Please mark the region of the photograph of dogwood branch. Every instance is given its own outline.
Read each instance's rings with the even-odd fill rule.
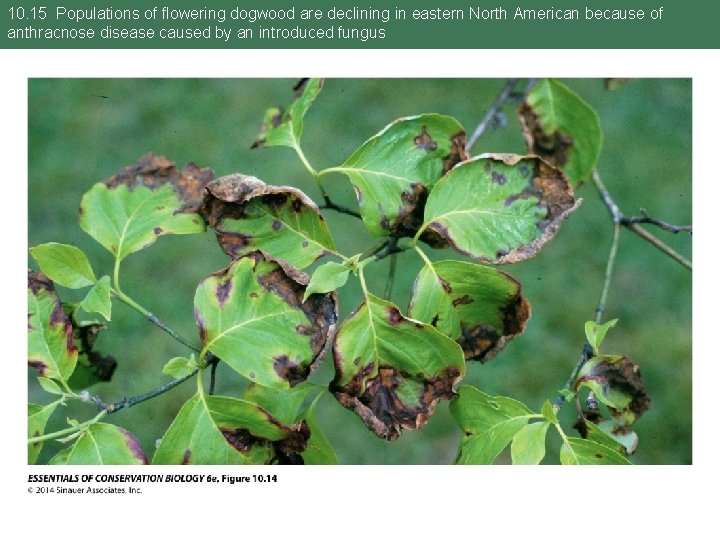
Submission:
[[[691,324],[692,246],[691,81],[678,79],[33,79],[29,79],[28,462],[39,464],[685,464],[692,463]]]

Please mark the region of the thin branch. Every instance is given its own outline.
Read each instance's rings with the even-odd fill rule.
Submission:
[[[519,79],[511,78],[507,82],[493,104],[482,119],[469,139],[466,144],[465,150],[469,153],[477,141],[494,121],[497,117],[505,104],[512,94],[515,87]]]
[[[104,403],[102,399],[96,396],[89,398],[93,403],[108,414],[114,413],[120,410],[131,407],[160,395],[183,383],[198,373],[200,367],[196,367],[187,375],[181,378],[172,381],[145,393],[131,398],[125,398],[118,402],[111,404]]]
[[[392,293],[397,263],[397,253],[396,251],[391,254],[389,272],[384,293],[384,298],[388,300],[390,299]],[[392,237],[388,245],[388,250],[397,250],[397,245],[398,239]]]
[[[645,223],[654,225],[668,232],[675,234],[682,232],[687,232],[692,235],[692,226],[688,225],[684,226],[677,226],[655,218],[651,217],[644,208],[640,208],[641,216],[632,216],[623,218],[623,225],[627,226],[630,224],[640,224]]]
[[[320,206],[320,209],[328,209],[336,211],[336,212],[352,216],[357,218],[361,218],[360,213],[349,208],[333,203],[327,193],[322,193],[325,203],[323,206]]]
[[[374,255],[374,261],[379,261],[391,255],[402,252],[409,248],[406,246],[402,246],[398,245],[398,238],[391,237],[389,241],[386,245],[384,249]]]
[[[212,395],[214,394],[216,378],[216,370],[220,359],[212,353],[207,354],[212,357],[207,361],[211,368],[210,381],[209,386],[208,395]]]
[[[604,282],[600,300],[596,310],[595,323],[600,325],[605,308],[610,287],[619,240],[620,234],[620,225],[618,222],[614,222],[613,229],[613,236],[610,250],[606,266]]]
[[[614,223],[618,223],[635,233],[655,247],[678,262],[687,269],[692,270],[692,263],[688,260],[647,231],[634,222],[623,215],[619,208],[610,195],[606,187],[602,181],[597,171],[593,171],[592,179],[603,201],[611,214]]]

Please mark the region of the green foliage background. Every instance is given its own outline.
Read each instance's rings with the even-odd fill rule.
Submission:
[[[181,166],[188,162],[211,167],[218,176],[235,172],[249,173],[269,183],[296,186],[321,203],[317,186],[289,148],[249,150],[267,106],[290,103],[294,81],[282,79],[30,79],[28,84],[29,134],[29,246],[52,241],[76,244],[88,254],[99,276],[112,270],[112,257],[79,229],[77,209],[82,195],[93,185],[150,151],[166,156]],[[534,311],[527,330],[487,365],[471,363],[465,381],[492,395],[509,395],[536,410],[564,384],[583,346],[583,321],[593,318],[601,287],[611,232],[610,217],[591,185],[577,191],[585,202],[536,258],[504,269],[520,281]],[[604,352],[629,355],[640,366],[653,406],[635,426],[641,442],[634,463],[689,464],[692,458],[691,337],[691,273],[631,233],[623,231],[606,317],[621,319],[604,343]],[[617,91],[605,91],[602,80],[568,80],[564,81],[598,111],[605,139],[598,169],[625,214],[638,214],[641,206],[656,217],[678,224],[691,223],[691,123],[692,89],[690,80],[635,79]],[[303,148],[316,169],[340,164],[365,140],[398,117],[430,111],[455,116],[471,133],[502,87],[504,80],[460,79],[330,79],[305,119]],[[204,276],[228,264],[212,233],[190,237],[162,237],[154,247],[129,257],[123,265],[123,289],[185,336],[198,339],[191,312],[195,286]],[[452,463],[461,434],[443,402],[423,430],[404,433],[394,444],[382,441],[367,431],[359,419],[326,394],[319,404],[319,421],[342,463],[419,464]],[[115,303],[112,322],[95,347],[119,360],[114,380],[92,388],[108,402],[135,395],[169,381],[160,371],[170,357],[187,354],[183,347],[124,305]],[[189,383],[160,397],[106,418],[136,433],[148,456],[194,386]],[[325,212],[340,252],[354,254],[374,244],[360,221],[348,216]],[[513,107],[506,107],[508,125],[483,136],[472,153],[525,151]],[[413,253],[401,254],[392,300],[405,309],[421,262]],[[345,176],[334,175],[325,180],[335,202],[354,207],[354,195]],[[66,427],[65,417],[90,418],[96,411],[74,404],[51,419],[46,432]],[[382,295],[388,270],[388,261],[368,267],[369,289]],[[353,283],[340,290],[341,317],[346,315],[360,302],[360,289]],[[219,368],[218,394],[238,395],[239,381],[226,366]],[[691,259],[691,236],[656,232],[664,240]],[[29,371],[30,402],[48,402]],[[312,378],[323,384],[332,378],[329,358]],[[547,461],[557,463],[558,442],[551,437]],[[47,442],[39,463],[48,460],[59,447]],[[561,418],[572,424],[572,406],[564,407]],[[63,298],[76,299],[77,292],[59,289]],[[457,258],[448,250],[432,258]]]

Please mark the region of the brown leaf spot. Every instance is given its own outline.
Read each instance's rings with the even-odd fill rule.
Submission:
[[[282,222],[278,220],[274,220],[271,226],[271,228],[275,231],[277,231],[282,228]]]
[[[470,304],[474,301],[469,297],[471,296],[467,295],[467,294],[460,297],[453,299],[452,302],[453,307],[457,307],[459,305],[465,305]]]
[[[616,362],[599,362],[590,375],[600,381],[602,385],[616,390],[631,397],[631,401],[627,408],[635,415],[636,420],[649,409],[651,402],[645,390],[644,384],[641,377],[639,367],[626,357],[624,357]],[[618,411],[611,410],[615,413]]]
[[[220,282],[216,288],[215,294],[219,304],[221,308],[227,300],[229,296],[232,289],[232,284],[231,280],[226,280],[221,282]]]
[[[207,343],[207,327],[198,310],[194,308],[194,316],[196,324],[199,330],[201,341],[203,344]]]
[[[461,132],[451,137],[451,146],[450,153],[443,158],[443,175],[450,171],[454,166],[463,161],[467,160],[469,156],[465,149],[466,141],[466,137],[464,132]]]
[[[228,443],[239,452],[246,454],[250,451],[251,447],[258,441],[250,432],[250,431],[244,428],[234,429],[221,428],[220,431]]]
[[[496,171],[492,171],[491,176],[491,181],[499,185],[504,185],[507,181],[507,179],[505,175],[501,173],[497,173]]]
[[[428,133],[426,126],[422,126],[420,134],[415,137],[413,141],[416,147],[417,148],[429,152],[433,151],[437,149],[437,144]]]
[[[386,318],[389,323],[394,326],[398,326],[402,323],[404,319],[399,310],[395,306],[391,306],[387,308],[387,314]]]
[[[42,376],[44,375],[46,370],[47,370],[47,366],[43,361],[37,360],[28,359],[28,366],[32,367],[32,368],[36,369],[39,375]]]
[[[182,457],[181,465],[188,465],[190,462],[190,458],[191,460],[192,453],[191,449],[187,448],[183,454],[183,459]]]
[[[144,464],[148,464],[147,458],[142,449],[139,441],[134,434],[122,428],[118,427],[117,429],[121,432],[125,440],[125,444],[128,449],[133,456]]]
[[[42,272],[38,272],[28,271],[28,287],[36,297],[40,291],[50,291],[54,293],[55,291],[53,282]]]
[[[162,234],[163,230],[161,227],[155,227],[153,230],[153,231],[155,235],[159,235]]]
[[[274,358],[273,367],[275,371],[281,379],[287,380],[291,387],[295,386],[306,380],[310,372],[310,368],[307,366],[302,366],[289,359],[287,355],[282,355]]]
[[[529,152],[540,156],[554,166],[561,166],[567,163],[570,150],[573,144],[573,138],[556,130],[549,134],[545,132],[541,125],[537,116],[533,111],[531,106],[526,102],[519,109],[520,118],[523,130],[525,141]]]

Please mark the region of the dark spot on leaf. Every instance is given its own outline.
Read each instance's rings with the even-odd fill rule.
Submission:
[[[499,185],[503,185],[507,182],[507,178],[504,174],[496,172],[497,171],[492,171],[491,176],[491,181]]]
[[[251,370],[248,374],[248,377],[251,379],[255,379],[256,377],[256,373],[252,371]]]
[[[246,454],[250,451],[251,447],[258,441],[250,432],[249,430],[244,428],[234,429],[221,428],[220,431],[228,443],[239,452]]]
[[[297,333],[304,336],[311,336],[312,334],[312,329],[306,326],[302,325],[298,325],[296,328]]]
[[[230,294],[232,287],[232,283],[230,279],[220,282],[216,288],[216,297],[219,303],[221,308],[227,300]]]
[[[464,305],[471,304],[473,301],[468,294],[458,297],[452,300],[452,304],[455,308],[459,305]]]
[[[127,448],[133,456],[144,464],[148,464],[148,461],[140,445],[139,441],[134,434],[122,428],[118,427],[117,428],[122,434],[125,440],[125,444]]]
[[[561,166],[567,163],[570,150],[573,144],[573,139],[568,135],[561,133],[557,130],[549,134],[545,132],[537,116],[533,111],[531,106],[526,102],[520,107],[519,111],[521,122],[523,126],[523,132],[529,152],[538,155],[554,166]]]
[[[525,178],[529,175],[530,171],[528,167],[526,165],[522,165],[519,169],[519,172],[521,176]]]
[[[386,318],[389,323],[394,326],[399,326],[403,322],[404,318],[398,309],[392,306],[387,308],[387,314]]]
[[[443,158],[443,175],[452,169],[457,164],[468,159],[468,155],[465,149],[466,141],[465,132],[461,132],[451,137],[451,146],[450,153]]]
[[[252,298],[258,298],[259,296],[256,292],[252,292],[248,295]]]
[[[28,271],[28,287],[36,297],[42,291],[50,291],[54,293],[55,289],[53,283],[46,275],[41,272],[36,272]]]
[[[303,209],[303,205],[301,201],[298,199],[293,199],[292,203],[291,204],[291,210],[296,213],[300,213]]]
[[[428,133],[426,126],[422,126],[420,134],[415,137],[413,141],[416,147],[417,148],[429,152],[433,151],[437,149],[437,144]]]
[[[33,368],[37,370],[37,371],[40,376],[43,376],[45,372],[47,369],[47,365],[43,362],[39,360],[32,360],[28,359],[28,365]]]
[[[190,461],[192,453],[191,449],[187,448],[183,454],[183,457],[181,463],[182,465],[186,465],[190,463]]]
[[[273,367],[275,371],[281,379],[287,380],[291,387],[295,386],[300,383],[306,380],[310,372],[310,368],[307,366],[301,366],[289,359],[287,355],[282,355],[274,358]]]
[[[274,220],[271,226],[274,231],[277,231],[282,228],[282,222],[278,220]]]
[[[163,231],[164,230],[160,227],[155,227],[153,230],[154,234],[156,235],[160,235]]]
[[[199,330],[201,341],[203,344],[207,343],[207,328],[204,321],[201,316],[199,311],[196,309],[194,309],[194,314],[196,325]]]
[[[303,248],[307,248],[309,246],[309,242],[307,240],[302,242],[302,246]]]
[[[276,192],[272,192],[268,194],[264,195],[260,198],[261,202],[266,205],[272,210],[277,211],[284,206],[287,202],[289,197],[287,193],[280,191]]]
[[[600,453],[596,453],[595,456],[598,459],[603,459],[604,457],[604,455]]]
[[[489,404],[493,409],[498,410],[499,410],[500,407],[499,406],[497,403],[497,402],[492,401],[488,401]]]
[[[453,290],[451,283],[439,276],[438,275],[438,279],[443,289],[446,294],[452,294]]]
[[[431,324],[432,326],[436,326],[439,320],[439,314],[436,314],[432,319]]]

